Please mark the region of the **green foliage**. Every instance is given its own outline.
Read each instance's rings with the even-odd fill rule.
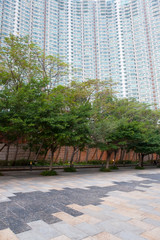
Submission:
[[[77,171],[75,167],[71,166],[73,167],[66,167],[64,168],[64,172],[76,172]]]
[[[120,169],[116,166],[110,166],[110,169],[113,170],[117,170]]]
[[[101,170],[99,171],[106,172],[111,172],[111,170],[112,169],[103,167],[99,169]]]
[[[18,144],[19,140],[27,142],[27,148],[36,153],[36,158],[38,154],[43,154],[49,150],[51,151],[50,170],[52,169],[55,151],[61,146],[73,146],[73,153],[70,162],[71,167],[76,153],[76,151],[81,151],[86,147],[95,147],[107,152],[106,167],[109,168],[109,163],[112,152],[116,153],[120,148],[124,150],[131,150],[141,154],[140,162],[143,167],[143,159],[145,155],[153,153],[160,154],[160,128],[157,124],[157,120],[160,119],[160,110],[154,111],[147,104],[140,103],[133,99],[117,99],[112,90],[113,83],[111,81],[105,82],[97,80],[89,80],[81,83],[73,81],[69,85],[63,86],[59,85],[61,78],[68,73],[68,65],[62,62],[59,58],[52,56],[45,56],[42,50],[30,41],[28,37],[21,37],[10,35],[5,41],[5,46],[0,48],[0,135],[1,141],[6,140],[8,145],[13,144]],[[23,162],[17,161],[16,165],[29,164],[24,159]],[[94,161],[92,164],[96,164],[103,163]],[[5,163],[8,163],[8,152]],[[36,163],[42,166],[44,163]],[[15,159],[12,164],[15,165]],[[87,164],[91,164],[90,160]]]
[[[4,176],[3,175],[0,171],[0,176]]]
[[[46,170],[42,172],[41,171],[41,175],[46,176],[53,176],[58,175],[56,171],[54,170],[48,171],[50,170]]]
[[[43,161],[39,160],[39,161],[35,163],[35,166],[49,166],[49,162],[45,161]]]
[[[135,169],[140,170],[144,170],[145,168],[137,165],[136,167],[135,165]]]
[[[115,163],[120,164],[133,164],[137,163],[137,162],[129,160],[119,160]]]

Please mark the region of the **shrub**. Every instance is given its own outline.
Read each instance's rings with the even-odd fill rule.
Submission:
[[[116,164],[131,164],[135,163],[135,161],[127,160],[120,160],[116,162],[118,163]]]
[[[3,175],[0,171],[0,176],[4,176]]]
[[[29,166],[30,165],[30,161],[29,161],[26,159],[18,159],[20,160],[16,160],[15,165],[16,166]],[[14,166],[14,161],[9,161],[9,166]]]
[[[64,172],[76,172],[77,171],[75,167],[66,167],[65,169],[64,167]]]
[[[0,160],[0,166],[5,166],[5,162],[6,164],[5,160]]]
[[[117,170],[120,169],[116,166],[110,166],[110,169],[113,170]]]
[[[46,176],[53,176],[57,175],[57,172],[54,170],[49,171],[51,170],[46,170],[42,172],[41,171],[41,175]]]
[[[49,162],[42,160],[40,160],[36,162],[35,165],[36,166],[49,166]]]
[[[99,169],[101,170],[99,171],[106,172],[111,172],[111,170],[112,169],[103,167]]]
[[[135,169],[142,170],[145,168],[140,166],[135,166]]]

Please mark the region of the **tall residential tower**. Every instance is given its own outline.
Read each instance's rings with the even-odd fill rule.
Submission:
[[[103,80],[111,79],[116,83],[115,88],[118,97],[133,97],[142,102],[146,102],[152,104],[156,104],[160,108],[160,0],[6,0],[0,0],[0,43],[3,44],[3,38],[11,33],[21,36],[28,35],[36,43],[48,54],[57,55],[70,65],[70,74],[65,81],[75,79],[78,81],[83,81],[88,78],[97,78]]]

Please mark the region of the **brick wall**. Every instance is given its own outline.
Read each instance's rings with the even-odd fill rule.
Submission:
[[[95,160],[99,159],[101,155],[101,151],[98,149],[93,148],[91,149],[85,150],[81,152],[79,151],[75,154],[74,159],[74,161],[80,161]],[[61,161],[70,160],[73,152],[73,148],[71,147],[64,147],[66,146],[62,147],[55,152],[54,158],[57,162],[61,160]],[[28,156],[32,161],[36,156],[37,155],[33,152],[30,153],[30,151],[25,149],[26,144],[19,144],[18,149],[17,156],[17,160],[24,159],[28,159]],[[16,152],[16,144],[15,146],[14,144],[10,146],[9,153],[9,158],[8,160],[10,161],[14,159]],[[0,153],[0,160],[4,160],[6,159],[7,149],[7,145]],[[49,150],[48,152],[45,159],[48,160],[50,160],[51,156],[51,152]],[[106,153],[104,153],[101,159],[104,160],[106,159]],[[44,155],[39,155],[38,159],[40,160],[44,158]],[[0,148],[2,148],[4,144],[0,144]],[[30,154],[30,158],[29,156]]]
[[[81,152],[79,151],[75,154],[74,158],[74,162],[80,162],[100,159],[101,153],[102,153],[99,149],[91,148],[85,150]],[[70,160],[73,152],[73,148],[64,146],[59,149],[55,152],[54,159],[57,162]],[[37,155],[33,152],[30,153],[30,151],[25,149],[26,144],[19,144],[18,149],[17,156],[17,160],[23,159],[27,159],[34,160],[36,156]],[[13,160],[15,156],[16,152],[16,145],[12,144],[10,147],[9,152],[9,161]],[[124,160],[136,160],[136,155],[134,152],[124,153]],[[5,161],[7,152],[7,145],[0,153],[0,159],[1,161]],[[111,159],[112,160],[119,160],[121,155],[120,149],[116,155],[116,159],[115,158],[114,153],[112,154]],[[48,152],[45,159],[46,160],[50,160],[51,156],[51,152],[49,150]],[[101,160],[106,160],[106,152],[104,152],[101,158]],[[154,154],[155,155],[148,157],[147,155],[146,160],[150,158],[156,159],[156,155]],[[38,160],[40,160],[44,159],[44,155],[39,155]],[[2,148],[4,144],[0,144],[0,149]]]

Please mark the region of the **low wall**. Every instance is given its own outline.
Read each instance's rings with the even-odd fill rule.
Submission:
[[[34,160],[36,158],[36,154],[35,152],[31,152],[27,149],[26,151],[26,144],[19,144],[18,147],[18,151],[16,145],[12,144],[9,149],[8,161],[13,161],[16,155],[16,160],[26,159],[30,160]],[[90,148],[83,151],[77,151],[74,157],[74,162],[86,162],[88,161],[101,159],[102,160],[106,160],[107,155],[105,151],[102,156],[102,152],[98,149],[94,148]],[[59,149],[55,152],[54,159],[55,162],[64,161],[69,161],[71,158],[73,151],[73,147],[68,147],[64,146]],[[123,159],[126,160],[136,160],[137,158],[136,154],[132,151],[128,152],[130,153],[124,153],[123,155]],[[0,161],[4,161],[6,160],[7,152],[7,147],[6,145],[0,153]],[[46,161],[51,159],[51,153],[49,150],[45,156],[43,155],[45,154],[41,155],[39,153],[37,161],[38,160],[42,160],[45,158]],[[119,150],[116,155],[116,160],[114,155],[113,153],[110,160],[114,159],[116,161],[120,159],[121,151]],[[154,154],[154,155],[147,156],[146,155],[145,160],[153,159],[156,159],[156,155]],[[0,150],[4,145],[5,144],[0,144]]]
[[[17,146],[13,144],[13,145],[10,146],[9,151],[8,161],[13,161],[16,154],[16,159],[18,160],[23,159],[27,159],[34,160],[36,156],[36,153],[34,152],[30,152],[29,149],[25,150],[26,144],[19,144],[18,147],[18,152],[17,150]],[[92,148],[81,151],[76,152],[74,157],[74,161],[82,161],[95,160],[99,159],[101,155],[101,151],[98,149]],[[73,152],[73,148],[71,147],[64,147],[66,146],[62,147],[55,152],[54,158],[56,162],[61,161],[70,160]],[[5,146],[3,150],[0,153],[0,159],[1,161],[5,161],[6,160],[7,150],[7,146]],[[51,152],[49,151],[48,151],[45,157],[45,160],[50,160],[51,156]],[[39,153],[38,160],[40,160],[44,159],[44,155],[40,155]],[[101,160],[105,160],[106,158],[106,153],[103,153]],[[4,145],[5,144],[0,144],[0,150]]]

